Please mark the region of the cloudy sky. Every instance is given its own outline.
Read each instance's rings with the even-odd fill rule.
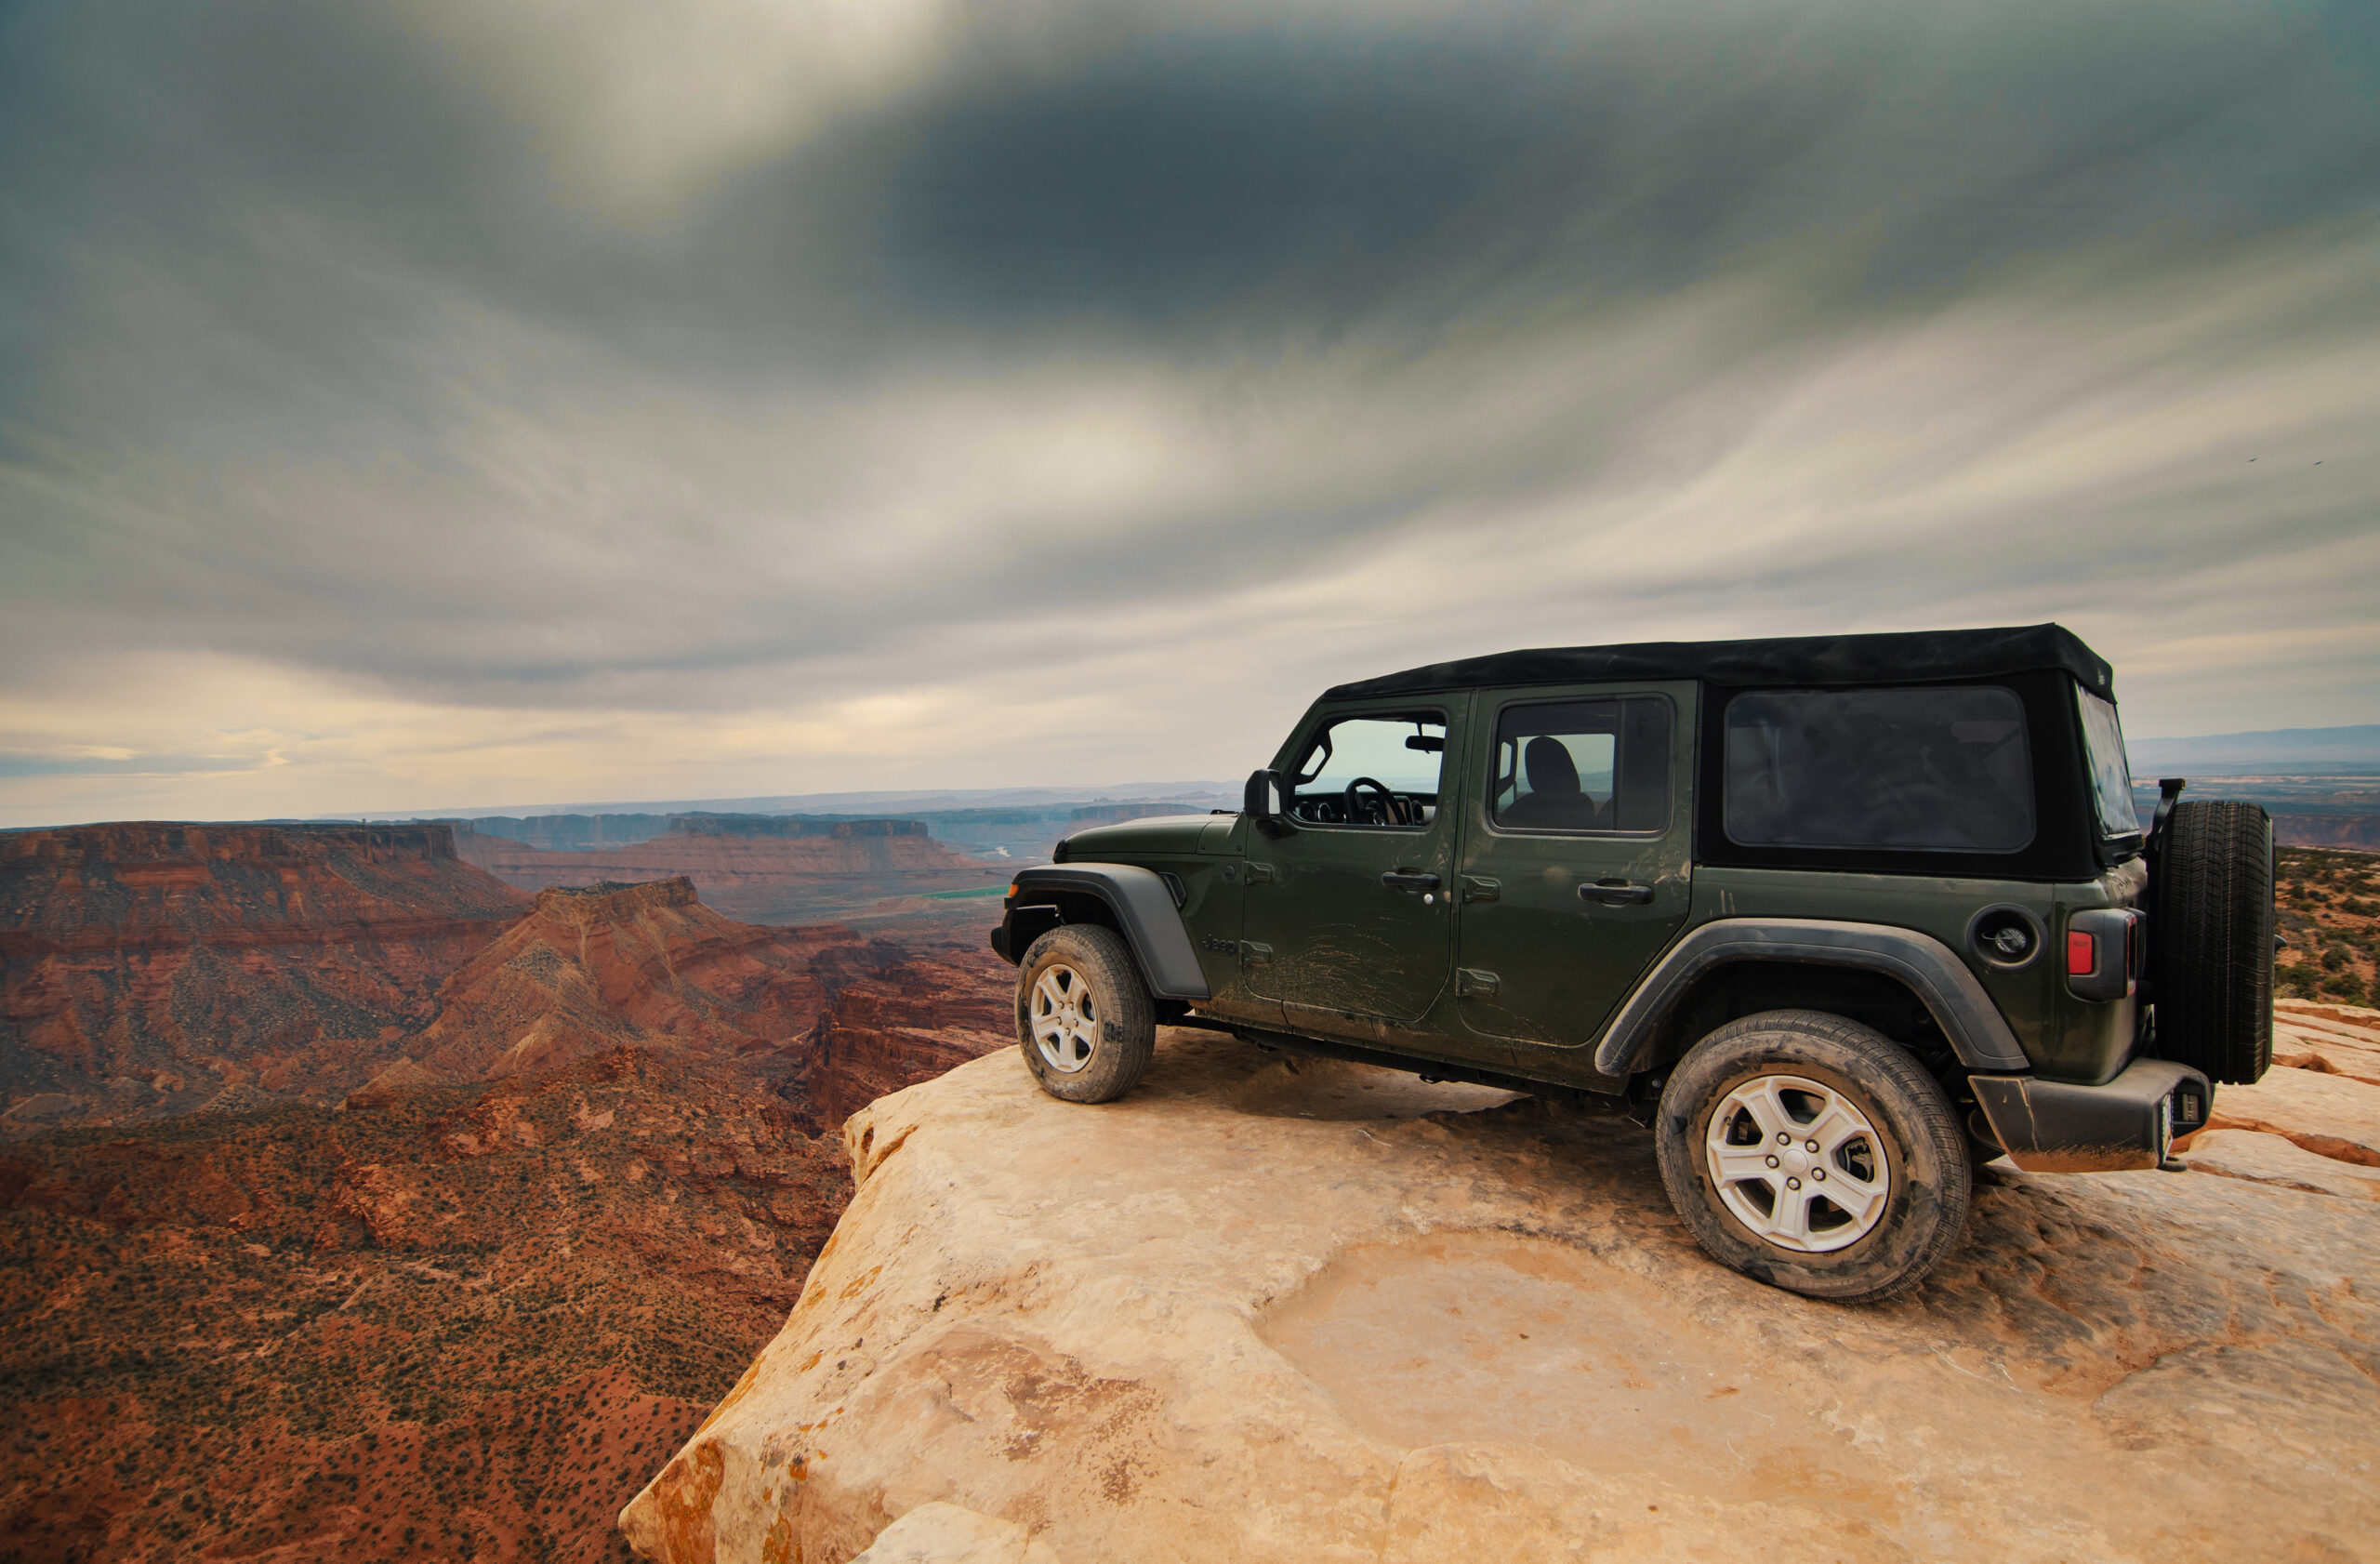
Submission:
[[[2062,620],[2111,657],[2135,736],[2380,721],[2380,6],[2344,4],[1683,0],[1528,6],[1004,0],[14,0],[0,7],[0,825],[133,816],[218,817],[902,788],[1066,785],[1243,775],[1324,684],[1452,655],[1598,641]]]

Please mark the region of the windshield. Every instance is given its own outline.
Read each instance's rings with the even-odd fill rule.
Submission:
[[[2142,829],[2133,801],[2131,780],[2117,710],[2111,702],[2076,686],[2076,695],[2102,836],[2114,837],[2138,833]]]
[[[1442,762],[1447,724],[1435,717],[1399,717],[1386,718],[1365,717],[1341,721],[1317,735],[1293,780],[1299,792],[1338,794],[1359,777],[1380,781],[1392,790],[1435,796]]]

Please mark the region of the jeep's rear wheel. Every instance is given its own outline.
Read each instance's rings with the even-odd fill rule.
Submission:
[[[2176,803],[2167,822],[2155,868],[2154,909],[2148,926],[2158,1056],[2199,1069],[2216,1082],[2254,1083],[2271,1063],[2274,930],[2273,842],[2269,817],[2260,806],[2234,800]]]
[[[1081,1103],[1108,1102],[1123,1095],[1142,1080],[1155,1051],[1155,1005],[1128,947],[1116,931],[1093,925],[1063,925],[1036,939],[1021,962],[1017,993],[1017,1020],[1020,1046],[1027,1067],[1043,1091],[1059,1099]]]
[[[1812,1296],[1845,1301],[1879,1300],[1915,1285],[1949,1250],[1964,1229],[1972,1196],[1971,1171],[1959,1121],[1940,1086],[1901,1049],[1868,1027],[1822,1012],[1778,1011],[1745,1017],[1710,1033],[1679,1062],[1664,1089],[1655,1127],[1659,1167],[1673,1206],[1708,1254],[1753,1279]]]

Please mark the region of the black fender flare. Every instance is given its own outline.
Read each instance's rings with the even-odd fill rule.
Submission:
[[[1967,1069],[2002,1074],[2029,1071],[2031,1067],[2006,1021],[1972,970],[1943,942],[1921,932],[1890,925],[1817,920],[1733,918],[1703,923],[1680,939],[1648,973],[1608,1023],[1595,1046],[1594,1067],[1605,1076],[1623,1077],[1637,1068],[1673,1009],[1698,978],[1721,965],[1746,961],[1794,962],[1851,968],[1882,974],[1904,984],[1924,1004]]]
[[[1212,997],[1170,891],[1157,873],[1138,866],[1092,863],[1068,863],[1023,868],[1016,873],[1009,908],[1056,903],[1064,895],[1091,895],[1104,903],[1134,955],[1152,993],[1157,999],[1197,1002]],[[1021,948],[1011,959],[1022,959]]]

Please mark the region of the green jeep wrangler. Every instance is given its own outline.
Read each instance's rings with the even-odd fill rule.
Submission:
[[[2254,1082],[2269,1065],[2274,858],[2269,818],[2253,803],[2179,802],[2169,779],[2147,832],[2136,815],[2108,665],[2061,626],[1532,650],[1430,666],[1332,688],[1310,709],[1235,813],[1148,819],[1080,830],[1011,886],[993,948],[1020,968],[1016,1014],[1023,1058],[1047,1093],[1083,1104],[1118,1098],[1144,1076],[1159,1024],[1218,1028],[1254,1042],[1625,1109],[1651,1127],[1673,1204],[1709,1254],[1753,1278],[1816,1297],[1873,1300],[1913,1285],[1958,1239],[1969,1209],[1973,1164],[2004,1154],[2030,1172],[2173,1168],[2171,1140],[2207,1122],[2215,1082]]]

